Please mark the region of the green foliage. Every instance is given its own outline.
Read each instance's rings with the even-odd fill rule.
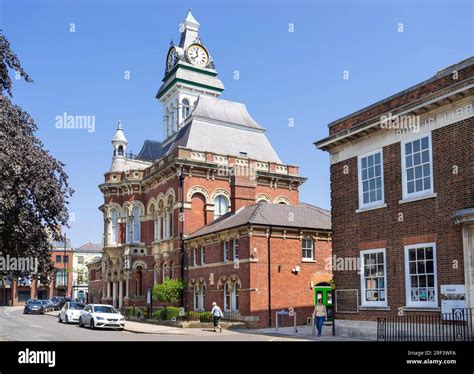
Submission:
[[[152,316],[153,319],[161,319],[161,315],[163,308],[159,308],[161,309],[157,309],[153,311]]]
[[[214,321],[213,320],[213,316],[212,312],[201,312],[199,315],[199,321],[205,323]]]
[[[134,306],[130,307],[127,307],[125,311],[125,315],[127,316],[134,317],[141,317],[145,314],[144,313],[141,309]]]
[[[173,318],[174,318],[178,319],[179,315],[179,308],[175,307],[165,307],[161,310],[160,315],[160,319],[163,320],[170,320]]]
[[[166,279],[163,283],[155,285],[153,288],[153,294],[154,298],[161,302],[175,303],[179,301],[182,292],[184,288],[184,283],[180,280],[170,279]]]

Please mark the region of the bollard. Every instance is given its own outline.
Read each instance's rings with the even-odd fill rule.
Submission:
[[[315,320],[315,316],[313,313],[312,318],[312,335],[314,336],[316,335]]]

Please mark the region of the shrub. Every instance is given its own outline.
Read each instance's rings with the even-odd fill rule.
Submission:
[[[176,318],[176,320],[179,316],[179,308],[175,307],[164,307],[160,312],[160,317],[158,317],[162,320],[171,320],[169,319]]]
[[[155,319],[161,319],[161,315],[163,308],[159,308],[161,309],[154,310],[152,314],[152,318]]]
[[[201,314],[200,312],[199,318],[200,322],[212,322],[213,320],[213,316],[212,312],[202,312]]]
[[[125,310],[125,314],[126,316],[135,317],[142,317],[144,314],[142,310],[141,309],[134,306],[130,307],[127,307]]]
[[[158,301],[162,302],[175,303],[180,300],[181,294],[184,288],[184,283],[180,280],[170,279],[166,279],[163,283],[155,285],[153,288],[153,295]]]

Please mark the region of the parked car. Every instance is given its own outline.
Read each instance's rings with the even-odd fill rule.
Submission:
[[[36,313],[40,314],[44,314],[44,306],[41,300],[35,300],[31,302],[26,304],[24,310],[24,314]]]
[[[31,299],[28,299],[25,303],[25,305],[37,300],[38,299],[29,298]]]
[[[72,302],[66,302],[63,306],[58,315],[58,322],[62,323],[63,322],[67,323],[65,324],[79,322],[80,313],[82,309],[86,306],[84,303],[74,302],[70,301]]]
[[[62,308],[66,302],[75,301],[71,298],[69,297],[62,297],[59,305],[59,309],[63,309]]]
[[[54,310],[59,310],[61,309],[61,305],[62,297],[57,296],[53,296],[51,299],[52,302],[54,307]]]
[[[51,300],[47,299],[45,300],[41,300],[43,304],[45,313],[46,312],[52,311],[54,310],[54,306]]]
[[[125,325],[125,320],[124,316],[111,305],[99,304],[88,304],[81,311],[79,319],[79,326],[83,327],[87,324],[91,329],[102,328],[111,328],[120,330],[120,331],[124,329]]]

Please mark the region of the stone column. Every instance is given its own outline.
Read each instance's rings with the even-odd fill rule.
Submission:
[[[106,298],[109,299],[110,299],[111,295],[111,282],[109,281],[107,281],[107,293]]]
[[[125,295],[125,298],[128,299],[129,297],[129,276],[127,276],[126,279]]]
[[[119,309],[121,309],[123,305],[123,281],[121,280],[118,281],[119,292],[119,296],[118,305]]]
[[[117,292],[117,282],[114,281],[112,284],[113,288],[112,293],[113,291],[112,304],[115,308],[116,305],[115,302],[116,304]]]

